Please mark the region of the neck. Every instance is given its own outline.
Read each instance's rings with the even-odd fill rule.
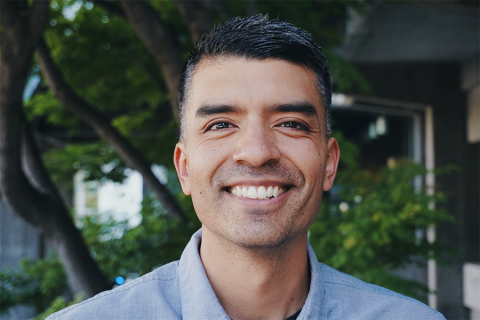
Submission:
[[[238,246],[214,234],[204,226],[200,251],[201,258],[207,275],[214,291],[221,305],[232,319],[284,319],[293,314],[302,308],[308,295],[310,280],[308,256],[307,251],[307,231],[279,248],[246,248]]]

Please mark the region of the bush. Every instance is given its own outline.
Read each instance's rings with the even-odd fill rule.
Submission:
[[[22,304],[34,306],[38,313],[42,311],[56,298],[64,295],[68,295],[68,287],[63,267],[59,259],[53,253],[46,258],[36,260],[28,259],[24,259],[20,261],[21,271],[16,271],[8,270],[0,271],[0,314],[7,312],[9,308]]]
[[[442,221],[453,221],[452,217],[437,205],[445,201],[445,194],[438,190],[429,190],[425,187],[415,188],[414,180],[425,176],[429,171],[415,163],[399,160],[396,164],[377,173],[358,169],[356,158],[358,154],[355,146],[344,140],[341,134],[337,134],[342,146],[346,145],[351,150],[342,162],[343,169],[339,172],[334,189],[324,198],[319,216],[310,229],[309,240],[320,261],[338,270],[352,275],[365,281],[379,285],[423,301],[429,289],[418,282],[401,278],[395,275],[393,271],[412,263],[423,266],[428,258],[440,260],[443,254],[452,253],[437,240],[431,244],[425,236],[425,229]],[[431,172],[439,174],[452,169],[448,168]],[[431,206],[434,202],[437,206]]]

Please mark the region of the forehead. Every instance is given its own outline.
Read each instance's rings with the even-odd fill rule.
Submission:
[[[185,113],[187,122],[193,118],[197,109],[201,106],[207,104],[216,104],[229,105],[244,108],[248,111],[257,111],[273,105],[308,101],[316,107],[318,115],[323,114],[322,103],[317,89],[315,73],[308,68],[282,60],[274,59],[257,60],[233,57],[206,59],[201,60],[196,67],[191,79]]]

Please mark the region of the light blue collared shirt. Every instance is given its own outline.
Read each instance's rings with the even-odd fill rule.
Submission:
[[[62,310],[50,316],[47,320],[62,319],[143,319],[226,320],[230,319],[220,304],[209,282],[199,255],[199,246],[201,239],[201,229],[192,236],[179,260],[161,267],[139,278],[111,290],[103,292],[85,301]],[[308,243],[308,253],[311,270],[311,281],[310,290],[302,310],[297,319],[302,320],[307,319],[344,320],[405,319],[440,320],[445,318],[438,312],[420,302],[378,286],[366,283],[318,262],[314,251]]]

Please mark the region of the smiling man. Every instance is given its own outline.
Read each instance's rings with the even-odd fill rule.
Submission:
[[[192,237],[180,260],[162,267],[140,278],[53,315],[52,319],[324,319],[445,319],[440,314],[422,303],[339,272],[318,262],[307,240],[308,227],[315,221],[321,205],[323,191],[328,191],[333,185],[340,153],[337,141],[331,136],[330,121],[331,85],[325,58],[306,33],[288,23],[260,16],[242,19],[236,18],[215,28],[203,37],[193,51],[181,79],[179,101],[181,125],[181,138],[175,149],[174,161],[184,193],[192,196],[194,207],[203,227]]]

